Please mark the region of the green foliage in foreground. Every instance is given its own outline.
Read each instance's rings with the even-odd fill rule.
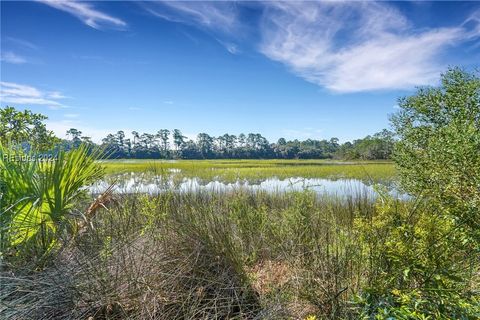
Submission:
[[[25,154],[19,151],[0,146],[0,180],[2,187],[0,195],[0,220],[1,224],[0,237],[0,248],[3,255],[19,256],[20,259],[32,258],[39,259],[51,250],[58,238],[68,229],[73,227],[69,215],[77,214],[75,207],[80,199],[87,194],[84,187],[102,176],[102,168],[94,161],[99,152],[91,152],[85,144],[72,152],[59,151],[51,161],[42,161],[33,154]]]
[[[473,278],[479,271],[475,258],[459,239],[446,237],[451,230],[451,222],[435,217],[435,210],[426,202],[402,202],[385,196],[375,203],[361,195],[345,199],[333,197],[319,197],[308,191],[282,194],[254,193],[240,189],[229,193],[200,192],[188,193],[169,192],[155,196],[137,195],[124,196],[107,210],[103,210],[95,215],[88,230],[63,246],[62,254],[52,257],[51,264],[41,271],[31,272],[27,263],[24,271],[18,268],[15,276],[6,276],[0,295],[6,307],[4,311],[5,318],[19,319],[23,317],[69,319],[75,318],[142,319],[304,319],[308,317],[319,319],[389,319],[477,319],[479,315],[478,279]],[[17,292],[30,292],[25,297]]]
[[[477,75],[467,73],[459,69],[451,69],[442,76],[442,86],[438,88],[427,88],[419,90],[416,95],[399,100],[401,111],[392,118],[397,133],[401,139],[396,148],[395,157],[403,186],[412,193],[426,196],[440,205],[442,214],[447,214],[456,220],[458,227],[467,229],[480,250],[480,79]]]
[[[84,232],[74,234],[67,226],[75,226],[79,218],[67,214],[84,209],[77,201],[84,185],[99,175],[96,162],[85,154],[66,153],[58,164],[40,165],[2,163],[2,251],[15,245],[18,252],[4,256],[0,273],[0,317],[7,319],[76,319],[80,318],[107,319],[427,319],[480,319],[479,180],[480,169],[479,78],[454,68],[444,75],[442,87],[423,89],[413,96],[400,101],[401,111],[393,118],[394,126],[402,139],[396,150],[396,160],[403,186],[415,196],[410,200],[393,199],[379,188],[379,198],[375,201],[362,194],[350,198],[320,197],[308,191],[277,194],[236,190],[228,193],[171,191],[156,195],[137,194],[120,196],[104,210],[97,198],[97,212],[89,221]],[[387,164],[335,165],[322,163],[270,161],[202,161],[198,162],[160,162],[151,166],[153,172],[179,168],[184,175],[194,174],[227,179],[288,174],[299,176],[329,177],[347,172],[353,177],[368,166],[384,166],[386,172],[393,169]],[[129,171],[145,170],[145,163],[110,163],[109,170],[118,171],[119,164]],[[47,253],[54,242],[57,248],[39,268],[38,259]]]
[[[439,319],[476,319],[480,317],[480,301],[478,297],[478,270],[480,254],[480,80],[476,75],[467,73],[455,67],[442,75],[442,85],[437,88],[422,88],[415,95],[399,100],[400,111],[391,119],[400,140],[396,145],[395,159],[403,187],[429,204],[428,210],[424,212],[415,210],[406,215],[390,204],[380,211],[378,217],[362,223],[362,229],[366,230],[365,237],[376,243],[375,247],[381,254],[372,254],[371,259],[384,273],[379,274],[366,295],[362,297],[366,301],[367,315],[411,319],[423,319],[428,316]],[[477,296],[469,299],[468,295],[476,292]]]
[[[148,171],[164,175],[168,175],[174,173],[178,176],[190,178],[196,177],[207,180],[218,180],[228,182],[233,182],[239,179],[257,180],[275,177],[282,179],[294,177],[313,178],[326,178],[335,179],[346,178],[378,181],[392,181],[395,176],[395,169],[393,163],[376,161],[353,162],[316,160],[189,160],[167,161],[137,160],[110,160],[102,161],[107,173],[114,174],[125,172],[143,172]]]
[[[351,227],[355,209],[367,213],[374,208],[365,198],[351,199],[344,203],[334,198],[320,199],[310,192],[282,194],[254,193],[238,190],[232,193],[182,193],[168,192],[157,196],[139,195],[124,196],[113,206],[96,214],[88,231],[77,237],[73,244],[67,241],[62,254],[52,259],[51,266],[39,272],[18,269],[16,276],[5,277],[0,296],[6,307],[3,314],[6,318],[38,317],[64,319],[80,318],[137,319],[278,319],[303,318],[314,314],[331,318],[347,316],[356,312],[348,306],[348,302],[363,280],[358,277],[363,273],[361,252],[355,250],[357,237]],[[17,292],[31,292],[24,297]]]
[[[480,257],[473,243],[468,242],[465,234],[456,228],[454,220],[441,214],[442,210],[431,203],[419,200],[415,203],[397,202],[389,197],[382,197],[377,203],[374,215],[360,217],[355,220],[355,229],[359,231],[360,241],[367,250],[366,256],[372,267],[369,277],[358,297],[356,303],[362,306],[362,314],[365,319],[477,319],[480,315],[480,296],[478,291],[479,281],[478,276],[479,268],[478,261]]]

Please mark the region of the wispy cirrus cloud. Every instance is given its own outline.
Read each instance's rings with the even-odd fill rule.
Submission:
[[[218,42],[230,53],[235,55],[240,53],[240,51],[237,44],[236,44],[232,42],[225,41],[217,39]]]
[[[467,34],[468,39],[469,38],[473,38],[474,39],[479,37],[480,35],[480,9],[476,10],[477,11],[472,12],[470,16],[466,19],[462,25],[463,26],[461,27],[470,28],[470,30]]]
[[[237,4],[232,1],[157,1],[141,3],[145,10],[157,17],[173,22],[181,23],[198,27],[204,30],[216,32],[215,38],[226,50],[232,54],[239,53],[238,45],[231,40],[220,39],[233,34],[238,35],[244,27],[239,18],[239,12]]]
[[[2,47],[3,47],[0,53],[0,61],[13,64],[18,64],[35,63],[35,59],[26,58],[21,52],[30,52],[38,49],[38,47],[32,43],[28,41],[22,39],[6,36],[1,38]],[[21,54],[18,53],[20,50]]]
[[[233,32],[241,26],[237,14],[237,7],[235,3],[231,1],[161,1],[157,2],[148,2],[143,4],[144,8],[153,15],[171,21],[200,26],[227,33]]]
[[[3,40],[11,44],[15,44],[16,46],[20,46],[27,49],[36,50],[38,49],[38,46],[29,41],[13,37],[9,37],[7,36],[2,39]]]
[[[27,63],[27,59],[10,51],[5,51],[0,54],[0,61],[13,64],[23,64]]]
[[[47,96],[51,99],[61,99],[70,98],[66,96],[61,93],[62,92],[56,91],[52,91],[47,94]]]
[[[432,84],[447,64],[456,61],[446,61],[442,58],[449,50],[462,43],[476,39],[480,36],[480,11],[472,12],[461,25],[441,28],[419,28],[392,4],[386,2],[308,1],[295,1],[285,2],[258,2],[246,5],[260,12],[258,20],[243,21],[239,8],[243,3],[222,3],[212,2],[199,4],[195,2],[166,2],[156,6],[155,10],[148,8],[151,13],[166,20],[192,25],[216,34],[228,35],[230,39],[220,42],[233,44],[240,40],[237,35],[242,28],[256,31],[255,39],[260,39],[256,45],[258,51],[270,59],[282,63],[294,74],[308,81],[334,92],[342,93],[397,89],[408,89],[418,85]],[[238,53],[235,46],[232,53]]]
[[[419,85],[431,84],[444,67],[437,58],[443,50],[463,39],[467,33],[461,27],[451,28],[442,28],[423,31],[416,31],[410,23],[397,9],[387,3],[333,2],[313,2],[303,3],[288,3],[269,3],[262,21],[262,41],[260,45],[261,52],[271,59],[285,64],[295,74],[311,82],[336,92],[354,92],[384,89],[404,89]]]
[[[36,0],[45,4],[62,11],[64,11],[78,18],[84,23],[89,26],[96,29],[101,29],[105,27],[110,27],[122,29],[127,27],[127,23],[120,19],[98,10],[90,3],[70,0]]]
[[[0,84],[0,101],[3,105],[8,103],[18,105],[44,105],[53,108],[62,108],[67,107],[58,100],[65,98],[67,98],[57,91],[42,91],[34,87],[27,85],[1,81]]]

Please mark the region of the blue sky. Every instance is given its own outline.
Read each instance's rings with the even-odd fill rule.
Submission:
[[[275,142],[280,136],[289,139],[323,138],[337,137],[344,141],[362,137],[388,127],[388,116],[394,112],[397,98],[412,93],[416,86],[437,84],[440,73],[450,65],[459,65],[471,70],[480,64],[480,3],[476,2],[243,2],[149,2],[1,1],[1,104],[30,109],[48,115],[48,126],[61,137],[68,128],[76,127],[97,141],[108,133],[120,130],[146,132],[155,132],[162,128],[179,128],[191,138],[201,131],[214,135],[258,132]]]

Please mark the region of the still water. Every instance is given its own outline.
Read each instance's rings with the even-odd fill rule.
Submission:
[[[364,195],[373,198],[377,197],[376,187],[363,181],[355,179],[326,179],[294,177],[287,179],[280,179],[273,177],[262,180],[238,180],[234,182],[227,182],[216,180],[211,180],[207,181],[197,178],[176,177],[175,175],[165,176],[156,176],[133,172],[120,175],[112,176],[90,187],[91,193],[100,193],[107,189],[111,183],[115,182],[114,192],[119,193],[127,194],[132,193],[145,193],[154,194],[170,190],[181,192],[210,191],[225,192],[241,189],[255,191],[263,191],[275,193],[279,193],[291,191],[311,190],[320,195],[329,195],[345,197]],[[394,186],[390,185],[388,188],[391,195],[402,198],[407,197],[398,191]]]

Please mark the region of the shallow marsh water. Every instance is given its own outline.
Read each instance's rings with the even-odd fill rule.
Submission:
[[[95,194],[105,191],[110,185],[114,183],[114,192],[123,194],[140,193],[156,194],[168,190],[172,190],[180,192],[193,192],[204,191],[227,192],[236,190],[259,191],[278,193],[293,191],[311,190],[319,195],[323,195],[341,197],[353,197],[362,195],[374,199],[377,195],[376,187],[372,184],[358,179],[334,179],[293,177],[285,179],[281,179],[276,177],[272,177],[265,179],[239,179],[234,182],[228,182],[217,179],[203,179],[196,177],[185,177],[180,174],[180,170],[176,169],[170,169],[168,175],[153,175],[148,173],[130,172],[121,174],[111,175],[90,187],[90,191]],[[391,195],[401,198],[407,197],[398,191],[391,182],[386,185]]]

